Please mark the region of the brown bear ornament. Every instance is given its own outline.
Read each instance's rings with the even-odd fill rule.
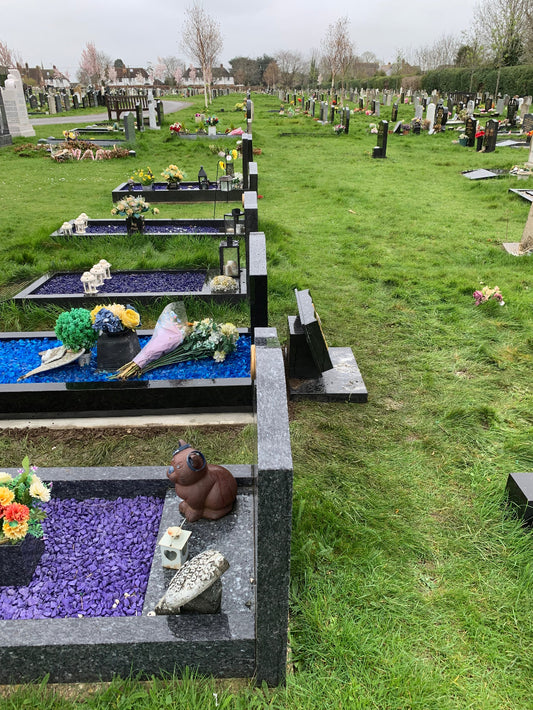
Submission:
[[[179,510],[190,523],[202,518],[217,520],[231,511],[237,494],[237,482],[231,473],[224,467],[207,463],[205,457],[200,451],[192,449],[191,445],[180,439],[178,449],[173,454],[170,466],[167,471],[167,476],[174,485],[176,493],[182,500],[179,506]]]

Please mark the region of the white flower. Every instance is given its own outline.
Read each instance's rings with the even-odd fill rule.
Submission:
[[[213,359],[217,362],[223,362],[225,359],[226,355],[224,351],[218,350],[213,354]]]
[[[8,473],[4,472],[0,472],[0,484],[11,482],[12,478]]]
[[[48,502],[50,499],[50,493],[49,489],[45,486],[39,477],[35,475],[33,475],[31,484],[29,490],[30,496],[33,498],[37,498],[43,502]]]

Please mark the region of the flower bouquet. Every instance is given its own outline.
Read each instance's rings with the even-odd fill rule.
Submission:
[[[209,318],[191,324],[187,322],[183,303],[171,303],[162,312],[156,324],[152,338],[136,357],[117,371],[112,378],[123,380],[139,376],[155,368],[186,361],[212,357],[217,362],[223,362],[228,354],[234,350],[239,336],[237,328],[232,323],[218,324]]]
[[[177,122],[171,125],[170,125],[169,129],[172,135],[177,135],[181,132],[185,132],[185,129],[182,123]]]
[[[220,152],[219,155],[222,159],[219,161],[219,165],[220,169],[224,171],[228,175],[234,175],[234,165],[233,161],[237,159],[238,155],[237,150],[233,149],[227,152]]]
[[[150,204],[146,202],[143,197],[135,197],[130,195],[116,203],[116,206],[111,211],[111,215],[118,215],[126,217],[128,235],[135,231],[142,233],[144,229],[144,219],[143,214],[151,209],[153,214],[159,214],[158,208],[151,208]]]
[[[334,132],[338,135],[339,135],[345,132],[344,126],[342,124],[338,124],[333,127]]]
[[[42,522],[46,517],[46,513],[39,506],[39,502],[46,502],[50,500],[50,485],[42,482],[40,478],[36,475],[37,467],[30,465],[27,455],[23,460],[17,476],[13,477],[6,473],[0,471],[0,545],[9,544],[15,544],[21,541],[28,535],[38,538],[43,537]]]
[[[205,123],[209,126],[215,126],[218,124],[219,120],[217,116],[211,115],[213,116],[208,116],[205,121]]]
[[[176,165],[172,164],[165,168],[161,174],[161,175],[167,182],[169,189],[177,187],[179,184],[185,177],[185,175]]]
[[[90,316],[92,324],[92,328],[100,334],[104,333],[113,334],[135,329],[140,326],[140,314],[131,306],[125,306],[115,303],[107,306],[98,305],[90,312]]]
[[[500,306],[506,305],[502,295],[498,286],[491,288],[487,286],[484,286],[481,291],[477,290],[473,292],[473,297],[475,300],[475,305],[478,306],[482,303],[486,302],[492,299],[498,301]]]
[[[150,185],[155,181],[155,177],[150,167],[148,167],[145,169],[143,168],[136,170],[130,178],[131,181],[139,183],[143,185]]]

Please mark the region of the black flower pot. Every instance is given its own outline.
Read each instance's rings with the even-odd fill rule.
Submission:
[[[176,190],[180,189],[180,183],[176,181],[169,181],[168,184],[168,190]]]
[[[140,215],[136,217],[134,216],[128,216],[126,219],[127,232],[129,236],[134,233],[144,233],[145,223],[145,218]]]
[[[136,332],[129,329],[118,333],[103,333],[99,335],[97,342],[97,370],[116,370],[132,360],[138,353],[141,349],[138,337]]]
[[[0,545],[0,586],[26,586],[30,583],[37,565],[44,551],[45,544],[42,538],[36,538],[28,534],[23,540],[15,544],[7,543]]]

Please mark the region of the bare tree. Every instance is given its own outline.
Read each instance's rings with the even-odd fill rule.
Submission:
[[[284,88],[295,88],[300,81],[304,65],[303,59],[301,54],[297,52],[293,52],[289,50],[284,50],[277,53],[275,58],[279,71],[279,80]]]
[[[205,106],[207,110],[211,98],[210,87],[212,80],[212,68],[223,46],[222,36],[219,23],[207,14],[201,6],[196,4],[186,9],[186,18],[182,38],[183,46],[188,53],[201,67],[204,86]]]
[[[453,35],[444,35],[430,46],[423,47],[415,52],[415,60],[423,72],[439,68],[440,67],[450,66],[454,64],[459,46],[458,40]]]
[[[9,48],[6,43],[5,43],[0,40],[0,67],[7,68],[14,68],[17,66],[22,67],[23,63],[22,59],[18,52]]]
[[[184,65],[183,61],[172,55],[164,57],[158,57],[158,61],[156,67],[156,77],[162,80],[167,84],[172,84],[175,80],[176,71],[179,69],[183,72]]]
[[[280,72],[276,61],[271,61],[268,65],[263,73],[263,83],[265,83],[269,89],[271,88],[275,88],[277,83],[279,79]]]
[[[325,37],[322,42],[323,63],[328,72],[331,74],[331,88],[334,88],[337,77],[341,78],[341,88],[344,92],[344,85],[347,72],[351,65],[354,54],[354,48],[348,32],[349,19],[346,17],[341,17],[328,26]]]

